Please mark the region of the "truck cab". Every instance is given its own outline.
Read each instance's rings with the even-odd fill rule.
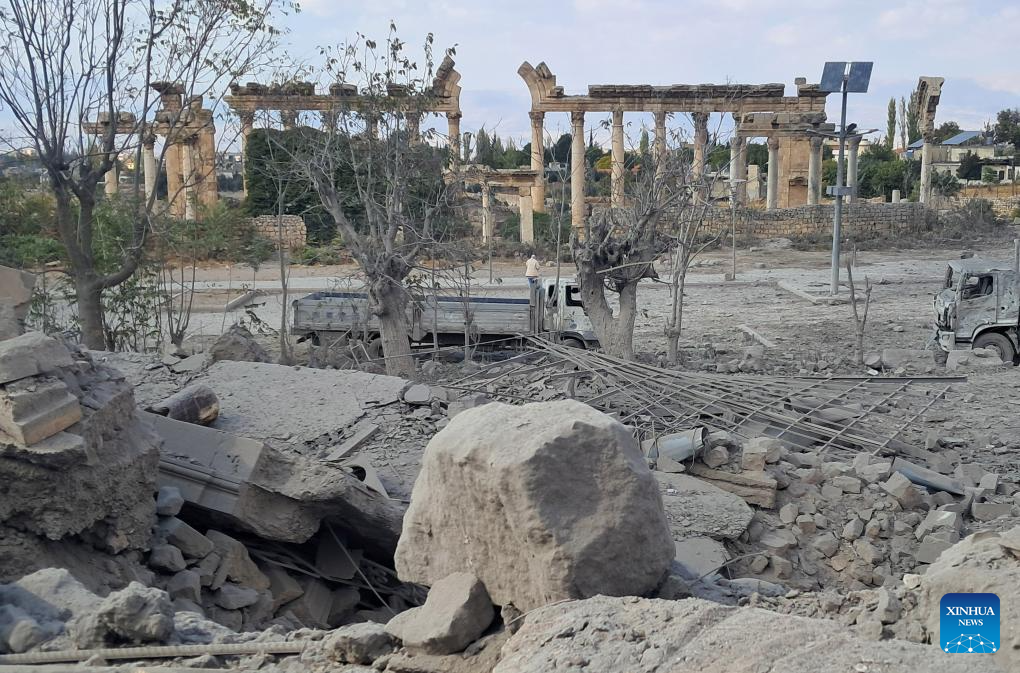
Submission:
[[[1017,332],[1020,325],[1020,275],[1008,265],[977,259],[950,261],[945,272],[943,287],[934,298],[936,340],[943,351],[971,348],[988,348],[996,352],[1003,361],[1013,362],[1020,351]]]
[[[558,333],[562,343],[579,348],[596,348],[599,344],[590,319],[585,311],[581,300],[580,287],[573,278],[561,278],[558,288],[555,278],[544,278],[541,282],[540,289],[544,306],[544,326],[546,332]]]

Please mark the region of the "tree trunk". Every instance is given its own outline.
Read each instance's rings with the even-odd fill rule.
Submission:
[[[381,281],[387,285],[381,289],[376,288],[377,283],[370,283],[370,298],[374,305],[373,309],[379,321],[383,353],[387,375],[409,378],[415,374],[414,362],[411,353],[406,315],[406,298],[401,287],[391,287],[387,281]]]
[[[76,297],[83,341],[88,348],[94,350],[105,350],[114,348],[114,344],[107,344],[104,327],[103,312],[101,300],[101,291],[92,279],[75,277],[75,283]]]
[[[637,280],[627,284],[619,294],[619,312],[613,326],[613,333],[614,346],[612,354],[627,360],[633,360],[634,356],[633,347],[633,340],[634,326],[637,310]]]

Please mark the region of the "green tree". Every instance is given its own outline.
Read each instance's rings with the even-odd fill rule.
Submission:
[[[487,166],[492,166],[493,162],[493,153],[492,142],[489,135],[483,126],[478,131],[475,137],[475,156],[474,163]]]
[[[650,144],[648,130],[643,128],[641,131],[639,142],[639,148],[638,152],[641,157],[646,157],[649,153]]]
[[[960,165],[957,171],[957,175],[960,179],[971,180],[976,180],[981,179],[981,173],[982,161],[977,155],[968,151],[960,158]]]
[[[999,183],[998,172],[991,166],[983,166],[981,174],[981,180],[986,183],[993,184]]]
[[[961,130],[958,124],[954,121],[948,121],[943,123],[935,129],[935,142],[941,143],[959,134]]]
[[[1013,145],[1016,151],[1020,152],[1020,108],[1013,108],[999,111],[993,128],[994,140],[999,143],[1008,143]]]
[[[766,144],[762,143],[748,143],[746,155],[747,157],[747,163],[759,166],[762,169],[767,169],[768,163],[768,149]]]
[[[919,116],[918,103],[915,96],[912,95],[908,102],[906,113],[906,119],[907,139],[909,145],[922,137],[919,125]]]
[[[556,140],[551,149],[551,156],[553,161],[563,164],[569,164],[570,160],[572,140],[572,135],[569,133],[564,133]]]
[[[887,111],[887,122],[886,135],[884,141],[885,145],[890,149],[893,149],[896,130],[897,108],[895,98],[890,98]]]

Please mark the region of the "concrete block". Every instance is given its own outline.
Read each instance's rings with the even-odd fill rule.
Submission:
[[[42,379],[24,379],[8,384],[0,394],[0,429],[17,442],[27,446],[33,445],[70,427],[83,417],[78,399],[69,392],[65,384],[57,379]]]
[[[922,498],[922,494],[912,483],[908,478],[899,472],[893,472],[886,481],[881,484],[881,489],[896,499],[904,509],[912,509],[920,505]]]
[[[231,583],[225,583],[214,595],[214,602],[219,606],[227,610],[235,610],[250,606],[256,603],[259,599],[259,593],[257,590]]]
[[[175,516],[180,513],[184,503],[184,500],[179,489],[173,486],[164,486],[159,489],[156,500],[156,511],[159,516]]]
[[[297,580],[283,569],[274,565],[266,565],[263,569],[264,575],[270,579],[270,587],[269,589],[273,596],[273,608],[275,612],[281,606],[299,597],[303,594],[304,590]]]
[[[171,573],[175,573],[185,569],[186,565],[183,555],[177,547],[169,544],[161,544],[152,546],[149,558],[148,565],[157,570]]]
[[[689,537],[675,542],[675,561],[685,568],[692,577],[698,577],[716,570],[725,564],[729,557],[725,547],[722,543],[707,537]]]
[[[842,492],[847,493],[857,494],[861,493],[862,487],[861,480],[850,476],[841,475],[831,478],[830,483],[834,486],[840,488]]]
[[[289,612],[306,626],[316,628],[328,628],[329,617],[333,601],[333,593],[325,583],[315,578],[306,577],[301,583],[303,592],[301,596],[283,606],[280,612]]]
[[[190,601],[197,604],[201,602],[201,586],[199,574],[193,570],[185,569],[175,574],[168,582],[165,589],[173,600],[182,599]]]
[[[1008,503],[984,503],[974,502],[971,506],[971,515],[975,520],[987,522],[1005,516],[1010,516],[1012,509],[1012,504]]]
[[[62,367],[72,366],[73,362],[70,352],[62,343],[39,332],[29,332],[13,338],[0,341],[0,385],[31,376],[47,373]]]
[[[767,443],[758,441],[763,438],[756,438],[745,443],[742,450],[741,461],[741,467],[745,470],[761,472],[765,469],[768,447]]]
[[[186,557],[200,559],[214,550],[214,544],[205,536],[180,519],[172,517],[161,521],[157,528],[157,535],[181,550]]]
[[[927,515],[920,525],[915,530],[914,535],[917,540],[922,540],[930,533],[936,530],[945,528],[959,532],[962,526],[962,518],[960,514],[953,511],[943,510],[931,510]]]
[[[920,544],[915,554],[915,560],[920,563],[924,563],[928,564],[933,563],[938,559],[942,552],[951,547],[952,543],[941,541],[933,541]]]

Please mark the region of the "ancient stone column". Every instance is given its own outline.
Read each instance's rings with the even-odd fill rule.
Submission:
[[[531,170],[538,172],[535,179],[534,187],[532,191],[533,210],[540,213],[545,212],[545,188],[544,165],[544,112],[532,110],[529,114],[531,121],[531,147],[530,158]]]
[[[778,207],[779,193],[779,176],[780,170],[779,137],[769,137],[767,141],[768,151],[768,162],[767,185],[766,206],[767,210],[773,210]]]
[[[624,192],[625,158],[623,116],[623,110],[613,110],[612,115],[612,122],[611,131],[612,135],[611,152],[611,207],[616,208],[624,206]]]
[[[820,201],[822,153],[823,139],[817,135],[810,138],[810,146],[808,178],[808,205],[818,205]]]
[[[416,112],[407,112],[405,116],[408,132],[408,139],[410,143],[420,143],[420,115]]]
[[[730,156],[730,166],[731,200],[735,200],[736,204],[742,204],[745,202],[747,169],[746,162],[746,139],[735,134],[731,139]]]
[[[897,189],[893,189],[891,195],[891,203],[901,203],[901,190]]]
[[[157,171],[154,147],[155,139],[152,135],[147,135],[143,141],[142,154],[144,186],[145,199],[149,199],[155,191],[158,170]]]
[[[290,110],[282,110],[281,115],[282,125],[284,130],[290,130],[296,127],[297,119],[297,115],[296,111]]]
[[[460,121],[462,117],[462,113],[458,112],[451,112],[446,114],[448,125],[448,149],[450,157],[450,166],[455,169],[460,164]]]
[[[214,206],[218,200],[218,188],[216,174],[216,155],[215,128],[210,114],[207,124],[199,132],[195,142],[198,149],[197,156],[193,155],[198,189],[196,195],[199,202],[208,208]]]
[[[666,135],[666,111],[658,111],[654,113],[654,158],[656,169],[656,179],[661,178],[666,168],[666,154],[667,150]]]
[[[194,167],[194,149],[190,140],[180,144],[183,177],[184,218],[188,220],[194,220],[196,216],[196,179]]]
[[[692,173],[695,180],[700,180],[704,177],[706,162],[706,152],[708,140],[708,121],[709,117],[708,113],[694,112],[692,116],[694,127],[694,139]]]
[[[532,187],[519,187],[520,238],[522,243],[530,243],[534,242],[534,227],[533,210]]]
[[[586,165],[584,135],[584,111],[572,111],[571,116],[572,139],[571,152],[571,226],[580,233],[584,230],[585,206],[585,169]]]
[[[490,201],[490,188],[487,183],[483,183],[481,195],[482,207],[482,235],[483,243],[487,243],[492,236],[492,217]]]
[[[847,164],[847,185],[852,188],[849,198],[850,203],[857,201],[858,171],[858,156],[861,137],[857,136],[849,139],[849,148]]]
[[[241,125],[240,124],[241,144],[242,166],[243,192],[246,196],[248,193],[248,184],[247,163],[248,157],[247,150],[248,140],[254,128],[254,112],[243,112],[239,114]]]
[[[119,172],[115,156],[114,162],[110,170],[106,172],[104,179],[104,191],[107,196],[116,196],[119,190]]]
[[[933,139],[930,135],[924,133],[923,138],[921,161],[921,169],[919,195],[919,201],[922,203],[929,203],[931,196],[931,159]]]
[[[173,217],[182,218],[185,212],[185,198],[183,186],[184,181],[182,167],[182,152],[180,143],[167,138],[166,141],[167,145],[164,153],[168,192],[167,196],[169,211]]]

